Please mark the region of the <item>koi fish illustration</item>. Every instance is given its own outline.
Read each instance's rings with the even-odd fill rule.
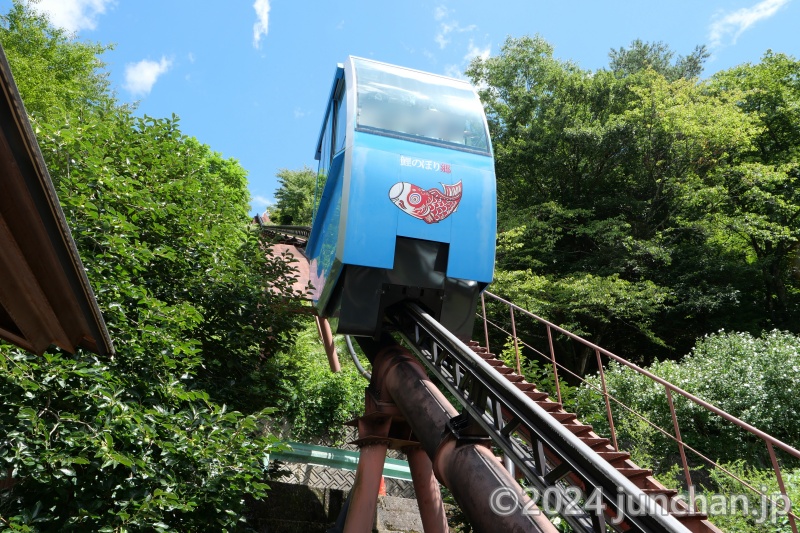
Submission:
[[[389,191],[389,198],[396,206],[406,213],[429,224],[437,223],[446,218],[456,211],[462,196],[462,181],[451,185],[442,184],[444,191],[434,188],[426,190],[407,182],[399,182],[394,184]]]

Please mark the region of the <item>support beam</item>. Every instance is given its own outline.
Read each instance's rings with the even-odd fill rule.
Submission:
[[[341,369],[334,341],[332,330],[327,319],[315,316],[315,319],[319,335],[323,343],[331,371],[335,373],[339,372]]]
[[[397,406],[433,465],[436,476],[453,494],[477,532],[514,531],[531,531],[555,533],[556,529],[543,514],[534,512],[536,507],[528,502],[520,485],[510,476],[501,463],[483,443],[461,442],[450,431],[449,421],[459,413],[428,378],[421,364],[407,351],[398,345],[384,347],[373,358],[373,382],[381,385],[380,391],[381,399],[392,399]],[[492,510],[492,494],[499,489],[515,495],[517,503],[512,513],[501,516]]]
[[[361,447],[359,461],[344,529],[344,533],[366,533],[371,532],[375,517],[377,504],[377,499],[385,456],[388,449],[389,441],[374,441]]]
[[[442,500],[439,485],[434,476],[431,460],[420,446],[411,446],[403,449],[408,459],[412,479],[423,527],[425,533],[447,533],[448,529],[447,519]]]

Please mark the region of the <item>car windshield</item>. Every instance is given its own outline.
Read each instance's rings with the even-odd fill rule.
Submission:
[[[468,83],[439,76],[361,59],[355,59],[357,87],[357,126],[360,130],[384,134],[394,134],[425,142],[449,145],[471,151],[489,152],[488,142],[482,106],[477,96]]]

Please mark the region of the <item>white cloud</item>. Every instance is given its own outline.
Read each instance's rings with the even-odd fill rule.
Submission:
[[[124,87],[135,96],[143,96],[149,94],[153,86],[159,77],[170,69],[172,65],[172,61],[163,56],[159,62],[148,60],[144,60],[126,65],[125,70],[125,82]]]
[[[263,196],[257,195],[251,199],[251,209],[259,213],[265,212],[267,208],[275,204],[274,200],[270,198]]]
[[[308,115],[308,111],[303,109],[297,106],[294,110],[294,117],[295,119],[299,119],[303,118]]]
[[[465,79],[463,72],[463,68],[456,64],[447,64],[444,69],[444,75],[453,78],[461,79]]]
[[[727,13],[721,13],[716,16],[709,29],[709,43],[712,48],[720,47],[729,35],[731,44],[735,44],[740,35],[758,21],[772,17],[780,8],[787,4],[791,0],[762,0],[754,6]]]
[[[457,21],[453,21],[451,22],[442,22],[441,21],[439,31],[434,39],[442,50],[449,44],[451,40],[448,36],[452,33],[461,33],[473,31],[478,27],[475,25],[470,25],[466,27],[461,27]]]
[[[253,27],[253,45],[256,49],[260,49],[260,44],[261,38],[266,36],[268,32],[268,26],[270,7],[269,0],[255,0],[253,7],[256,13],[257,20]]]
[[[85,29],[91,30],[96,28],[98,17],[106,12],[107,7],[112,4],[114,0],[40,0],[36,2],[31,2],[30,6],[38,12],[48,16],[52,24],[71,32],[75,32]]]
[[[463,57],[461,64],[448,64],[444,66],[444,75],[454,78],[465,80],[468,80],[464,73],[469,64],[474,58],[479,57],[484,60],[488,59],[491,53],[491,44],[481,47],[477,46],[472,38],[470,39],[468,44],[467,51]]]
[[[439,22],[439,29],[434,38],[435,42],[439,45],[440,49],[444,49],[451,41],[451,35],[454,33],[461,33],[474,31],[477,27],[476,25],[470,25],[465,27],[461,27],[459,22],[451,19],[452,11],[441,4],[434,9],[434,20]]]
[[[472,61],[473,58],[480,57],[483,61],[489,58],[491,51],[491,46],[490,44],[482,48],[475,45],[473,40],[471,38],[469,42],[468,50],[463,59],[468,62]]]

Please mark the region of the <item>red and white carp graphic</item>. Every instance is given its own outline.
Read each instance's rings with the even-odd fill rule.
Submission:
[[[407,182],[399,182],[394,184],[389,191],[389,197],[394,204],[409,215],[422,220],[429,224],[439,222],[455,212],[460,202],[462,195],[462,181],[451,185],[442,184],[444,191],[434,188],[426,190]]]

